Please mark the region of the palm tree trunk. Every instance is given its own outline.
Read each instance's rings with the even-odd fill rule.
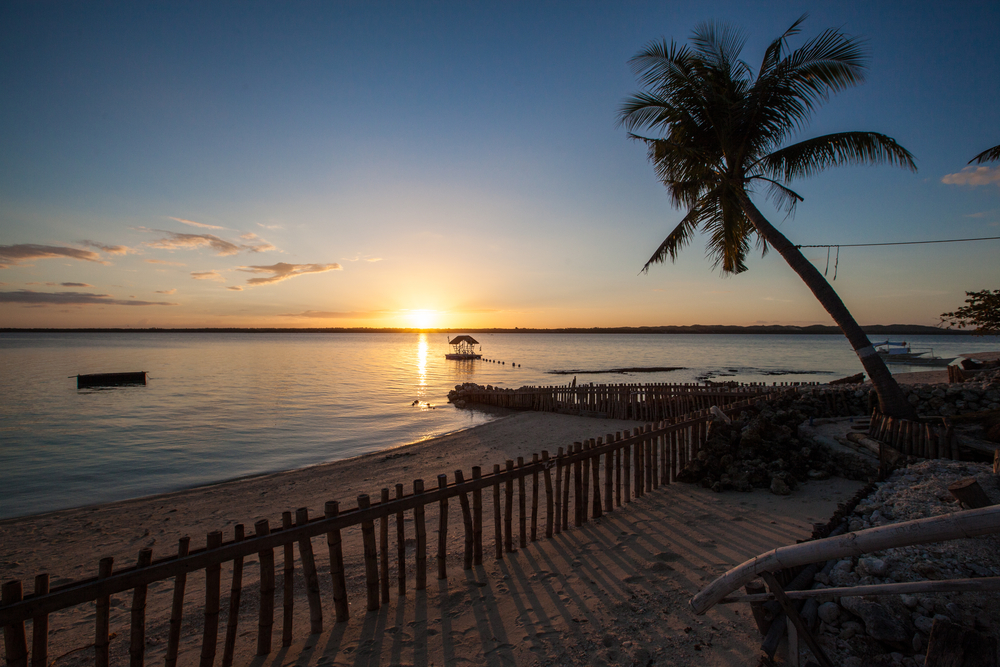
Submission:
[[[751,201],[745,192],[739,192],[738,196],[744,211],[761,237],[777,251],[806,284],[844,333],[868,374],[877,393],[881,412],[894,417],[915,420],[917,416],[915,407],[908,402],[898,384],[872,346],[870,341],[831,286],[820,273],[787,238],[769,223]]]

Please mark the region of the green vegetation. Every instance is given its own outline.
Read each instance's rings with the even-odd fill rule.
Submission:
[[[632,138],[644,142],[656,173],[668,190],[674,206],[688,211],[643,267],[675,258],[700,230],[708,235],[708,254],[725,275],[746,271],[745,258],[753,244],[764,253],[772,246],[807,285],[847,337],[876,388],[883,414],[914,419],[916,414],[858,324],[824,277],[758,210],[749,196],[761,186],[776,205],[791,214],[802,197],[788,187],[790,182],[834,166],[883,163],[916,170],[912,155],[888,136],[870,132],[848,132],[825,135],[784,146],[785,141],[806,124],[815,108],[832,94],[863,82],[864,56],[860,41],[830,28],[791,52],[787,41],[799,33],[805,15],[767,47],[756,78],[750,66],[740,58],[745,39],[740,32],[726,25],[704,24],[695,30],[689,46],[664,41],[651,43],[630,61],[642,89],[623,103],[619,119]],[[662,135],[656,139],[639,135],[635,131],[651,131]]]
[[[976,335],[1000,335],[1000,290],[983,290],[976,292],[966,292],[967,298],[964,306],[955,311],[941,314],[941,320],[951,327],[963,328],[974,327]]]

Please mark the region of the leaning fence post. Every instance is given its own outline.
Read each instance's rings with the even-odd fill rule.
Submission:
[[[233,662],[242,588],[243,556],[234,558],[226,635],[222,663],[222,667],[230,667]],[[243,524],[236,524],[234,532],[234,542],[242,542],[245,536],[245,529]]]
[[[390,499],[388,487],[381,489],[380,503],[384,511],[380,519],[380,543],[379,545],[381,600],[383,604],[388,603],[389,599],[389,568],[388,545],[388,524],[389,518],[388,511],[385,509]]]
[[[257,655],[267,655],[271,649],[274,617],[275,569],[273,549],[267,548],[258,552],[260,567],[260,597],[258,631]],[[257,537],[262,537],[270,534],[269,522],[266,518],[255,523],[255,533]]]
[[[494,508],[494,531],[496,559],[499,560],[503,558],[503,525],[501,513],[500,485],[499,480],[500,468],[500,464],[494,464],[493,504]]]
[[[613,509],[613,489],[612,480],[613,458],[613,453],[610,449],[604,453],[604,512],[611,512]],[[605,439],[605,444],[610,445],[613,441],[613,435],[608,433]]]
[[[513,551],[513,528],[512,524],[513,520],[513,494],[514,482],[512,477],[508,476],[505,485],[504,528],[504,543],[505,551],[509,553]],[[506,460],[506,470],[509,474],[514,468],[514,464],[513,460]]]
[[[335,528],[327,532],[327,541],[330,561],[333,597],[336,622],[341,623],[349,620],[349,609],[347,600],[341,532],[339,528]],[[326,518],[331,519],[339,516],[339,501],[326,501],[324,508]]]
[[[563,448],[559,447],[557,451],[557,456],[555,460],[556,473],[555,474],[555,495],[554,499],[555,509],[554,534],[560,534],[562,529],[562,495],[563,477],[562,470]]]
[[[168,638],[165,661],[166,667],[175,667],[176,663],[183,612],[183,602],[186,585],[187,572],[182,572],[176,575],[169,623]],[[190,542],[190,537],[185,536],[180,538],[178,546],[178,558],[182,558],[188,555]]]
[[[532,477],[532,500],[531,515],[530,540],[533,542],[537,541],[538,511],[539,505],[539,482],[538,469],[539,457],[538,453],[533,453],[532,458],[532,464],[533,468]]]
[[[209,667],[213,665],[217,647],[218,627],[220,607],[221,563],[217,562],[206,567],[206,580],[203,639],[200,663],[202,667]],[[214,531],[208,534],[206,546],[208,550],[220,548],[224,539],[220,531]]]
[[[292,627],[294,615],[294,542],[286,542],[283,546],[283,611],[282,634],[282,647],[289,647],[292,642]],[[287,532],[293,525],[291,511],[283,511],[282,516],[282,529]]]
[[[366,519],[361,522],[367,598],[367,611],[377,611],[380,606],[378,567],[375,535],[374,520]],[[361,494],[357,497],[358,509],[362,512],[370,508],[370,498],[368,494]]]
[[[554,513],[553,491],[551,471],[549,461],[549,453],[546,449],[541,452],[541,458],[543,466],[543,470],[546,499],[546,515],[547,519],[546,523],[545,534],[546,538],[551,538],[553,535]]]
[[[42,614],[32,617],[32,623],[33,630],[32,637],[32,646],[31,661],[32,667],[47,667],[48,662],[47,655],[48,623],[48,614]],[[34,584],[34,596],[44,595],[49,592],[49,576],[46,572],[35,576]]]
[[[319,581],[311,539],[306,536],[298,543],[310,612],[310,634],[316,634],[322,632],[323,628]],[[303,526],[309,523],[308,509],[304,507],[296,510],[296,526]]]
[[[414,509],[414,518],[416,537],[416,565],[415,588],[418,591],[426,589],[426,539],[425,508],[422,499]],[[424,490],[424,483],[422,479],[418,479],[413,482],[415,496],[423,494]]]
[[[96,612],[95,663],[96,667],[107,667],[109,663],[109,644],[110,640],[109,631],[110,596],[102,596],[96,600]],[[113,557],[104,557],[99,563],[99,570],[98,579],[104,579],[110,577],[113,570]]]
[[[397,596],[406,596],[406,558],[405,535],[405,517],[404,512],[401,508],[396,514],[395,521],[396,526],[397,548]],[[402,500],[404,496],[404,485],[398,482],[395,486],[395,495],[397,501]]]
[[[477,486],[472,493],[473,500],[474,560],[474,565],[481,565],[483,561],[483,516],[482,493],[481,487]],[[478,466],[473,466],[472,471],[472,478],[474,482],[481,479],[481,468]]]
[[[519,521],[519,547],[524,549],[527,545],[526,502],[526,489],[523,471],[524,461],[523,457],[517,457],[517,467],[519,472],[518,479],[518,499]]]
[[[602,505],[600,487],[600,464],[601,458],[600,454],[593,454],[594,449],[602,444],[602,439],[598,437],[596,446],[592,443],[591,449],[592,451],[592,471],[593,499],[592,516],[596,519],[602,517]]]
[[[472,515],[468,495],[466,491],[462,491],[459,495],[459,499],[462,512],[464,529],[464,554],[463,567],[466,571],[472,569],[474,548],[474,531]],[[456,485],[461,487],[464,483],[464,476],[461,470],[455,470],[455,481]]]
[[[447,544],[448,502],[448,497],[443,497],[439,502],[438,554],[437,553],[438,567],[438,579],[447,579],[447,574],[446,566]],[[443,491],[447,488],[447,478],[446,474],[439,474],[437,478],[438,480],[438,488]]]

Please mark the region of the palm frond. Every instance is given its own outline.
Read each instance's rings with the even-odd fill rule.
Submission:
[[[820,136],[785,147],[762,157],[757,165],[765,175],[787,181],[796,178],[809,176],[834,166],[864,164],[888,164],[916,171],[916,166],[912,154],[891,138],[878,133],[868,132],[846,132]]]
[[[783,52],[787,47],[788,39],[793,36],[799,34],[801,31],[799,27],[808,17],[808,12],[798,18],[780,37],[772,42],[765,51],[764,57],[759,72],[763,73],[771,71],[783,57]]]
[[[695,207],[690,209],[683,219],[670,233],[644,265],[640,273],[647,273],[651,264],[664,262],[668,259],[675,261],[681,250],[691,242],[700,223],[702,211]]]
[[[975,156],[968,164],[974,164],[972,163],[982,164],[987,162],[1000,160],[1000,145],[997,145]]]

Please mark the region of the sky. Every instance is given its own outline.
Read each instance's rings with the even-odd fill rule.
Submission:
[[[1000,142],[1000,4],[991,1],[769,2],[356,2],[70,3],[9,0],[0,8],[0,327],[601,327],[712,324],[829,324],[833,321],[777,253],[750,256],[747,273],[722,278],[698,238],[677,261],[640,269],[685,213],[673,208],[640,143],[629,141],[616,116],[624,99],[640,90],[627,61],[653,39],[685,42],[703,21],[725,21],[746,31],[745,59],[755,70],[765,47],[805,12],[810,14],[792,47],[830,27],[864,38],[869,60],[866,83],[828,99],[793,141],[832,132],[862,130],[885,133],[915,154],[917,173],[886,166],[842,167],[791,184],[805,198],[791,219],[754,197],[764,214],[795,244],[854,244],[1000,236],[1000,164],[967,167],[971,157]],[[836,249],[805,249],[861,324],[938,324],[940,313],[961,307],[967,291],[1000,288],[1000,241]]]

